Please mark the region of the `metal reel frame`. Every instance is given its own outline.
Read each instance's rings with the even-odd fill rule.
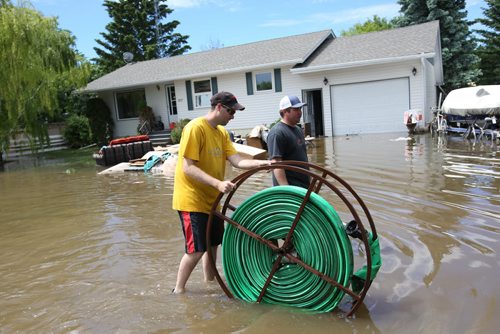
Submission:
[[[275,273],[278,269],[283,257],[299,265],[328,283],[340,289],[353,298],[354,302],[350,310],[346,313],[348,317],[352,316],[361,305],[371,284],[371,269],[372,262],[370,248],[367,235],[367,227],[369,227],[374,240],[378,238],[376,230],[371,214],[363,201],[350,185],[336,174],[320,166],[308,162],[296,161],[283,161],[264,166],[251,169],[235,177],[231,182],[236,185],[228,194],[219,212],[218,208],[224,195],[220,193],[212,206],[207,225],[207,245],[211,245],[210,234],[214,217],[220,218],[246,234],[271,248],[278,256],[257,300],[260,303]],[[295,229],[312,192],[319,193],[324,185],[336,194],[343,202],[349,210],[361,233],[361,239],[365,252],[367,272],[367,276],[362,289],[358,294],[351,289],[344,287],[338,282],[305,263],[291,253],[293,247],[291,240]],[[281,169],[290,170],[308,175],[311,180],[310,185],[296,215],[291,227],[285,239],[284,244],[280,247],[274,243],[252,232],[239,224],[226,215],[227,210],[235,211],[236,207],[230,203],[233,196],[241,185],[254,174],[261,171],[271,171],[275,169]],[[219,274],[214,261],[211,246],[207,247],[209,263],[221,288],[229,298],[235,298]],[[344,195],[342,190],[346,191],[352,195],[364,213],[365,222],[364,224],[353,205]],[[339,186],[331,182],[328,177],[332,178]]]

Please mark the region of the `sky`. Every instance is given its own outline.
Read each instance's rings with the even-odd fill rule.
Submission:
[[[189,35],[188,43],[192,48],[190,52],[206,51],[210,46],[231,46],[299,34],[331,29],[337,36],[357,23],[362,23],[375,15],[388,19],[398,15],[400,7],[396,0],[266,0],[170,0],[166,3],[173,11],[165,20],[178,20],[180,23],[175,31],[184,35]],[[101,0],[31,0],[32,6],[46,16],[58,17],[59,27],[70,31],[76,38],[77,49],[88,59],[95,57],[94,47],[98,47],[95,39],[102,39],[101,33],[106,31],[105,25],[111,21]],[[468,19],[473,19],[484,16],[482,8],[486,7],[484,0],[467,0]]]

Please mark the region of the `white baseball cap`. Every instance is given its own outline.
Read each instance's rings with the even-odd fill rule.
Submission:
[[[292,108],[299,108],[305,105],[306,105],[306,103],[302,103],[298,97],[297,96],[289,95],[282,98],[279,105],[280,110],[283,110],[291,107]]]

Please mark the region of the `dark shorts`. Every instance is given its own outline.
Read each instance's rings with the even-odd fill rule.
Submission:
[[[209,215],[205,213],[193,212],[178,211],[185,240],[185,253],[190,254],[197,252],[203,252],[207,250],[206,239],[206,234]],[[221,245],[224,231],[224,221],[218,217],[214,217],[212,221],[211,230],[211,246]]]

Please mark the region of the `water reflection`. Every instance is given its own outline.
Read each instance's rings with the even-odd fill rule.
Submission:
[[[345,319],[336,314],[307,315],[297,310],[228,300],[217,285],[203,283],[201,270],[196,269],[189,283],[189,293],[184,296],[171,295],[178,263],[183,251],[182,236],[177,216],[171,209],[172,178],[138,173],[98,176],[96,166],[47,165],[39,161],[34,169],[18,168],[11,164],[0,176],[0,275],[0,328],[5,332],[193,332],[216,333],[224,332],[269,333],[279,330],[290,332],[340,332],[410,333],[463,332],[494,333],[500,324],[496,278],[500,275],[498,236],[500,231],[499,161],[495,143],[472,143],[459,138],[422,135],[408,138],[399,134],[376,135],[319,139],[309,152],[311,162],[327,168],[349,182],[365,202],[374,218],[379,233],[383,265],[361,309],[354,319]],[[250,178],[234,201],[240,201],[271,184],[269,174],[259,173]],[[340,215],[349,218],[349,213],[333,195],[326,192],[321,195],[333,203]],[[241,172],[229,167],[228,176],[232,178]]]

